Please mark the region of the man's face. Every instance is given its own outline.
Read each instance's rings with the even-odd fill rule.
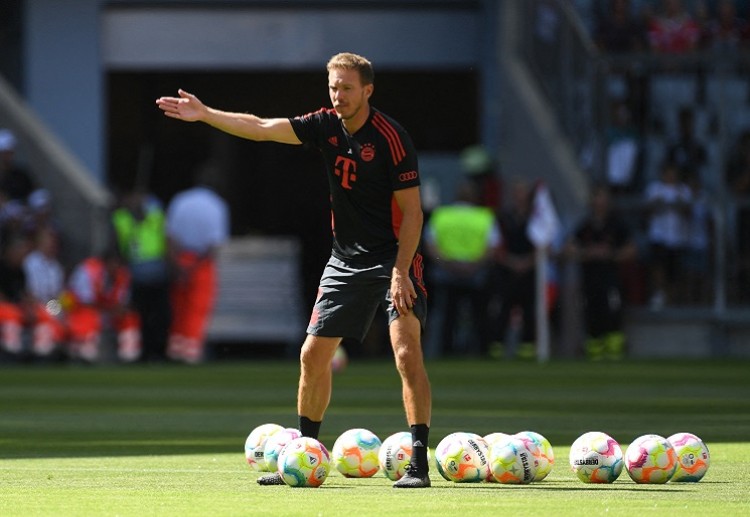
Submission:
[[[362,85],[360,76],[358,71],[345,69],[334,69],[329,72],[328,81],[329,94],[332,106],[340,119],[348,120],[353,118],[360,113],[363,107],[367,106],[368,100],[373,90],[373,85]]]

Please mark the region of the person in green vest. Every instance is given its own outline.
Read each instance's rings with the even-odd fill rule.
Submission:
[[[118,358],[126,363],[141,359],[145,361],[163,361],[171,321],[170,290],[170,280],[165,222],[165,214],[159,201],[141,190],[136,189],[123,196],[120,206],[112,212],[112,223],[119,253],[127,263],[131,273],[131,300],[141,319],[143,349],[141,353],[134,353]]]
[[[438,207],[432,213],[426,227],[426,247],[433,264],[432,287],[435,291],[436,315],[431,330],[435,335],[431,335],[428,356],[437,357],[447,353],[454,354],[465,353],[477,355],[486,355],[490,341],[488,311],[490,292],[490,275],[492,259],[501,244],[501,236],[494,212],[488,207],[479,205],[479,193],[474,182],[466,180],[459,185],[454,203]]]

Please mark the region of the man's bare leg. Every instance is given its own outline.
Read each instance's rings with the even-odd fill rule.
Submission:
[[[427,442],[431,417],[431,389],[423,358],[421,342],[421,324],[412,312],[396,319],[390,326],[390,336],[397,369],[402,381],[403,402],[407,421],[411,429],[413,440],[412,457],[409,474],[393,485],[398,488],[422,488],[430,486],[427,458]]]
[[[308,335],[302,347],[300,354],[300,374],[298,388],[297,408],[299,421],[299,427],[302,435],[317,439],[320,425],[331,398],[332,386],[332,375],[331,362],[336,349],[340,344],[342,339]],[[260,485],[283,485],[284,481],[279,473],[273,473],[261,477],[257,480]]]

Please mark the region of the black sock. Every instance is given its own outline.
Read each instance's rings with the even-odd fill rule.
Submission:
[[[425,424],[416,424],[410,426],[412,438],[412,453],[411,464],[421,472],[427,472],[429,468],[427,454],[429,431],[429,427]]]
[[[299,426],[299,430],[304,437],[308,437],[318,439],[318,437],[321,425],[320,421],[316,422],[311,420],[307,417],[299,415],[298,418]]]

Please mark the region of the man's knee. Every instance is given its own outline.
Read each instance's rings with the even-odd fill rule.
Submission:
[[[303,344],[300,351],[300,362],[303,368],[321,369],[330,364],[334,353],[341,340],[340,338],[323,338],[309,335]]]

